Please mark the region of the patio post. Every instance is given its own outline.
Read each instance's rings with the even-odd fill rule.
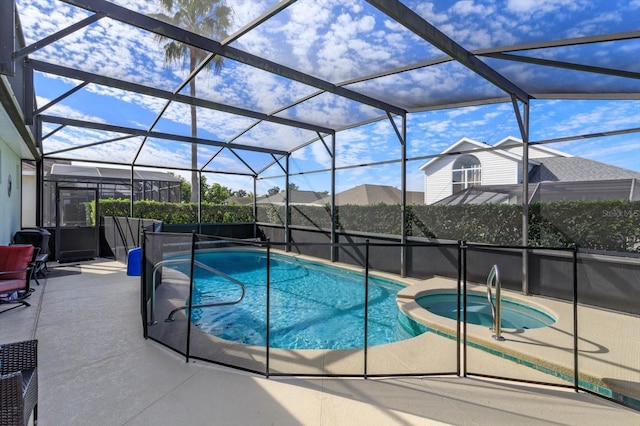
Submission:
[[[529,252],[528,248],[529,220],[529,194],[528,190],[529,180],[528,174],[529,170],[529,101],[522,101],[523,107],[523,112],[521,113],[518,100],[514,94],[511,95],[512,102],[522,137],[523,143],[522,166],[522,242],[523,249],[522,256],[522,293],[527,296],[529,292],[528,278],[529,274],[528,261],[528,256]]]
[[[338,243],[337,239],[336,228],[336,214],[337,210],[336,205],[336,195],[335,197],[336,187],[335,171],[336,165],[336,136],[334,131],[331,136],[332,136],[331,156],[331,204],[330,208],[331,222],[331,243],[334,244]],[[332,244],[331,251],[331,262],[335,262],[338,260],[337,251],[337,247]]]
[[[36,226],[40,227],[44,227],[44,217],[43,213],[44,207],[44,158],[39,158],[36,162]],[[37,140],[41,137],[41,133],[39,130],[35,132]],[[39,128],[40,121],[36,119],[35,127]]]
[[[134,192],[135,188],[134,183],[134,166],[132,163],[131,167],[130,182],[131,186],[130,199],[130,209],[129,216],[131,217],[135,217],[133,216],[134,208]]]
[[[529,246],[528,236],[529,232],[529,193],[528,189],[529,181],[528,175],[529,165],[529,102],[524,103],[523,132],[523,169],[522,208],[522,244],[525,248]],[[525,296],[529,294],[529,266],[528,259],[529,249],[524,249],[522,259],[522,292]]]
[[[406,121],[406,114],[402,116],[402,133],[400,140],[402,146],[401,181],[401,245],[402,243],[401,252],[401,277],[407,277],[407,249],[406,245],[407,239],[407,190],[406,185],[407,181],[406,177],[407,167],[406,163],[407,161],[407,147],[406,138],[407,134]]]
[[[199,184],[202,182],[202,171],[198,169],[198,190],[199,188],[198,196],[197,217],[198,225],[198,229],[200,233],[201,231],[201,225],[202,197],[203,199],[202,189],[203,185]]]
[[[257,175],[254,175],[253,178],[253,204],[252,202],[253,208],[252,208],[254,227],[254,237],[258,237],[257,224],[258,219],[257,204]]]
[[[401,115],[402,123],[402,129],[399,130],[390,112],[387,111],[387,116],[396,134],[401,145],[401,197],[400,206],[401,210],[400,215],[401,224],[400,237],[401,246],[400,251],[400,274],[402,277],[406,277],[406,257],[407,225],[406,202],[406,163],[407,159],[406,152],[406,136],[407,132],[406,125],[406,113]]]
[[[285,212],[284,216],[285,236],[285,251],[290,252],[290,190],[289,186],[290,182],[289,178],[290,176],[289,172],[290,168],[290,154],[287,153],[285,167],[286,165],[285,186]]]

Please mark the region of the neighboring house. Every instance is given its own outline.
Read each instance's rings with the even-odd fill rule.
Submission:
[[[492,146],[465,137],[444,150],[440,155],[419,167],[425,174],[425,204],[499,203],[521,203],[523,175],[522,140],[512,137],[508,137]],[[529,179],[529,201],[548,201],[586,199],[623,199],[636,200],[640,199],[640,173],[572,155],[541,145],[531,145],[528,150],[529,162],[527,171]]]
[[[230,196],[232,197],[228,197],[225,201],[224,204],[229,205],[253,205],[254,198],[249,196],[240,197],[238,196]]]
[[[401,191],[395,187],[383,185],[363,184],[336,194],[335,199],[336,205],[371,205],[380,204],[397,205],[401,204]],[[290,194],[290,205],[308,205],[323,206],[331,203],[331,196],[327,196],[326,193],[319,193],[311,191],[293,190]],[[274,205],[284,205],[285,199],[285,192],[281,192],[272,196],[258,199],[256,203],[259,205],[269,204]],[[424,196],[423,192],[407,191],[407,204],[423,204]]]
[[[325,197],[325,193],[318,193],[313,191],[301,190],[291,190],[289,196],[289,205],[316,205],[320,206],[325,204],[319,200],[321,200]],[[284,205],[286,198],[286,192],[282,191],[282,192],[266,197],[258,198],[255,204],[262,205],[268,204],[271,205]]]
[[[391,186],[383,185],[363,184],[336,194],[336,205],[364,205],[385,204],[392,205],[401,204],[401,191],[397,188]],[[407,191],[406,200],[407,205],[420,204],[424,204],[424,194],[421,192]],[[322,204],[330,204],[331,200],[330,195],[322,200]]]

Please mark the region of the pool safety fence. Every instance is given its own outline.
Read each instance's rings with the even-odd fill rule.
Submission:
[[[339,250],[342,254],[340,263],[292,252],[291,244],[257,239],[236,239],[191,233],[144,232],[142,241],[141,314],[145,336],[183,355],[186,361],[195,359],[267,376],[354,377],[430,376],[435,375],[479,376],[562,387],[588,392],[640,410],[640,372],[636,355],[640,350],[640,317],[592,304],[590,279],[581,269],[578,248],[500,246],[472,244],[465,242],[356,242],[329,244],[295,243],[314,247],[317,251]],[[471,302],[486,296],[486,277],[494,264],[500,268],[503,301],[517,311],[501,330],[503,341],[492,339],[491,325],[482,323],[484,307]],[[371,341],[384,329],[377,305],[388,288],[378,282],[390,283],[395,299],[390,343]],[[310,278],[310,269],[322,270],[334,268],[349,276],[358,290],[348,295],[329,287],[323,278]],[[455,314],[444,316],[428,303],[421,304],[423,296],[449,294],[454,300]],[[319,315],[324,310],[340,315],[347,312],[356,319],[357,329],[334,324],[334,318]],[[347,347],[322,346],[333,336],[350,336],[359,344]],[[548,326],[532,327],[526,322],[530,313],[550,319]],[[306,330],[318,326],[322,335],[309,346]],[[278,275],[283,263],[293,263],[296,274]],[[308,300],[322,294],[322,300],[304,316]],[[404,256],[409,268],[398,268],[397,256]],[[546,283],[531,286],[527,280]]]
[[[101,236],[100,253],[100,257],[113,258],[118,261],[122,262],[126,261],[128,251],[141,245],[142,234],[142,230],[146,228],[153,231],[162,225],[162,222],[157,220],[127,217],[105,216],[101,216],[100,232]]]

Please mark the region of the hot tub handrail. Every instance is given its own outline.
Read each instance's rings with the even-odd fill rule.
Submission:
[[[198,308],[227,305],[239,303],[244,298],[246,289],[244,283],[214,268],[194,259],[194,265],[226,279],[240,286],[242,292],[240,296],[237,300],[228,302],[220,302],[198,305],[193,305],[192,308]],[[158,262],[154,267],[152,273],[152,294],[150,320],[147,324],[152,325],[156,323],[155,318],[156,290],[156,283],[157,271],[161,269],[164,266],[174,264],[181,264],[190,263],[192,259],[169,259]],[[165,322],[170,322],[174,320],[173,315],[179,311],[187,308],[189,306],[183,306],[173,310],[165,320]]]
[[[496,333],[491,337],[497,340],[505,340],[501,335],[501,283],[498,265],[494,264],[489,273],[487,280],[487,295],[488,301],[491,307],[493,319],[493,326],[491,329]],[[492,286],[495,286],[496,290],[495,297],[495,304],[492,292]]]

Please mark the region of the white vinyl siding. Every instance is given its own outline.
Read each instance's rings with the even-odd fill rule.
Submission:
[[[476,152],[472,154],[477,157],[481,164],[482,172],[482,185],[513,184],[518,182],[518,163],[516,160],[488,151],[486,152]],[[425,200],[426,204],[432,204],[453,194],[452,176],[453,164],[458,157],[445,157],[431,164],[428,170],[429,172],[425,179]]]
[[[430,165],[429,170],[430,174],[426,175],[426,183],[425,200],[426,204],[432,204],[439,200],[452,195],[451,175],[452,165],[455,160],[453,157],[446,157],[438,160]]]

